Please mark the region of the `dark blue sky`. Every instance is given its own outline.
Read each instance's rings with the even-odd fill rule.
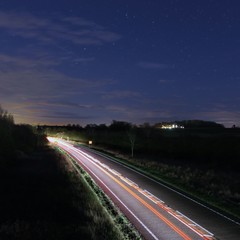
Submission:
[[[1,0],[0,5],[0,104],[13,114],[17,123],[50,124],[78,123],[82,125],[89,123],[109,123],[113,120],[120,120],[135,123],[168,121],[188,119],[198,119],[216,121],[226,126],[239,125],[240,115],[240,2],[232,0],[137,0],[107,0],[57,0],[40,1],[24,0]]]

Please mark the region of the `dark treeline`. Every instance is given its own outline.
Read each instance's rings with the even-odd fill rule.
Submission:
[[[1,162],[3,162],[9,158],[15,158],[22,154],[26,154],[36,149],[40,145],[44,142],[44,136],[40,133],[38,129],[33,127],[29,125],[18,125],[14,123],[13,116],[10,114],[0,106],[0,159],[2,158]]]
[[[68,130],[76,130],[91,129],[104,130],[109,129],[119,131],[124,130],[128,130],[134,127],[145,128],[161,128],[161,126],[168,124],[175,124],[179,126],[183,126],[186,129],[216,129],[223,129],[224,125],[212,121],[194,120],[188,120],[169,122],[163,122],[157,123],[152,125],[148,123],[144,123],[138,126],[133,124],[129,122],[113,120],[111,124],[108,127],[106,124],[102,124],[96,125],[98,124],[88,124],[84,127],[83,127],[79,124],[68,124],[64,126],[52,126],[44,125],[40,127],[44,128],[55,129],[60,129],[64,128]]]
[[[174,129],[161,129],[160,126],[167,123],[159,123],[152,126],[147,123],[137,126],[127,122],[117,121],[113,121],[108,127],[104,124],[99,125],[93,124],[87,124],[84,128],[79,125],[55,126],[41,126],[46,134],[58,137],[68,138],[72,140],[79,141],[87,144],[89,140],[92,140],[94,146],[104,147],[108,149],[120,151],[123,153],[131,155],[131,148],[134,147],[134,156],[138,158],[150,158],[159,161],[168,161],[178,162],[191,165],[202,166],[207,168],[222,169],[224,170],[229,169],[236,170],[240,164],[240,128],[225,128],[220,124],[197,120],[188,120],[174,123],[185,127],[182,129],[178,128]],[[134,142],[132,141],[134,137]]]

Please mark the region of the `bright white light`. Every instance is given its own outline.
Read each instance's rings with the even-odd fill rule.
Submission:
[[[48,141],[52,143],[55,141],[55,138],[49,137],[47,137]]]
[[[180,126],[176,124],[170,124],[166,125],[162,125],[161,128],[164,129],[172,129],[181,128],[185,128],[182,126]]]

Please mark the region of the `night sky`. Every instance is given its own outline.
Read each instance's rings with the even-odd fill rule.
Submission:
[[[89,123],[108,124],[113,120],[126,121],[138,124],[146,122],[152,123],[177,120],[196,119],[215,121],[229,127],[233,125],[240,125],[240,0],[94,0],[0,0],[0,105],[14,116],[16,123],[45,124],[77,124],[84,125]]]

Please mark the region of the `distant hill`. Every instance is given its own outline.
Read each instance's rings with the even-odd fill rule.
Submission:
[[[160,127],[164,125],[171,125],[176,124],[178,126],[183,126],[185,128],[192,128],[190,129],[197,128],[225,128],[224,125],[211,121],[197,120],[181,120],[183,121],[167,122],[163,122],[155,124],[155,127]]]

